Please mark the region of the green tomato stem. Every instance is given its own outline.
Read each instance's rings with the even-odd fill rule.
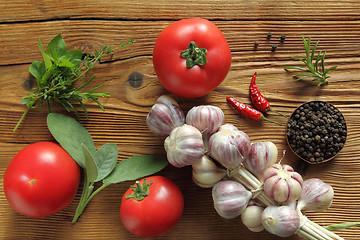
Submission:
[[[207,61],[206,57],[207,49],[203,48],[199,48],[194,41],[191,41],[189,45],[188,49],[182,51],[180,55],[184,58],[186,59],[186,66],[190,68],[194,66],[195,65],[204,65],[208,62]]]

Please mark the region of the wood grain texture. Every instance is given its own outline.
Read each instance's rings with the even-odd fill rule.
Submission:
[[[289,1],[263,0],[240,0],[222,1],[218,0],[148,1],[116,1],[112,0],[96,1],[50,1],[10,1],[0,0],[0,70],[1,74],[0,87],[2,94],[0,101],[0,221],[0,239],[138,239],[122,226],[118,213],[122,195],[131,183],[127,182],[109,186],[94,198],[76,224],[71,226],[71,220],[80,196],[80,190],[72,204],[63,211],[43,219],[31,219],[15,213],[7,202],[3,193],[3,175],[7,166],[16,153],[28,144],[40,141],[54,141],[46,126],[46,111],[31,111],[16,133],[11,131],[24,110],[24,106],[19,104],[30,81],[28,67],[32,61],[42,59],[36,43],[40,37],[44,45],[58,33],[62,34],[69,49],[81,48],[86,52],[91,52],[105,44],[115,47],[122,41],[134,38],[137,42],[127,49],[122,50],[107,58],[92,71],[96,78],[89,88],[105,82],[103,90],[109,92],[112,97],[100,100],[107,111],[103,112],[96,105],[88,102],[89,121],[81,111],[81,121],[93,137],[97,147],[109,142],[116,143],[119,149],[119,161],[137,154],[165,154],[163,147],[164,138],[155,136],[146,127],[145,118],[151,106],[161,94],[168,94],[158,81],[152,65],[152,51],[157,37],[161,30],[171,23],[182,18],[201,17],[212,20],[221,30],[228,41],[232,54],[232,66],[224,82],[208,95],[197,99],[183,99],[172,95],[186,113],[193,106],[211,104],[220,107],[226,115],[226,123],[231,123],[247,133],[252,141],[272,141],[278,146],[279,156],[286,149],[286,154],[283,162],[295,167],[306,179],[314,177],[319,178],[332,185],[335,191],[333,206],[325,212],[306,214],[310,219],[322,225],[359,220],[360,189],[360,123],[360,25],[359,20],[360,2],[356,0],[321,0],[316,2],[308,0]],[[226,104],[225,96],[233,96],[249,105],[248,89],[251,77],[255,70],[258,74],[257,84],[274,109],[288,115],[304,102],[312,100],[327,101],[338,107],[347,121],[348,137],[344,148],[333,161],[319,165],[307,165],[299,161],[287,147],[285,139],[285,127],[265,122],[259,123],[242,118]],[[179,169],[169,166],[158,174],[171,178],[181,188],[185,199],[184,213],[178,225],[170,233],[153,239],[196,239],[223,240],[242,239],[246,240],[265,239],[272,240],[278,238],[265,232],[252,233],[243,226],[240,219],[226,220],[219,217],[212,206],[211,190],[197,187],[191,180],[191,168],[187,167]],[[327,66],[339,66],[331,73],[330,84],[319,88],[307,81],[293,82],[292,77],[293,71],[285,71],[284,67],[296,64],[290,56],[304,56],[301,35],[320,41],[318,49],[327,51]],[[336,232],[344,238],[352,240],[360,239],[359,227]],[[128,81],[129,75],[135,72],[143,74],[143,82],[139,88],[131,87]],[[268,117],[286,124],[286,119],[270,113]],[[53,111],[74,116],[54,106]],[[279,39],[282,34],[286,34],[286,39],[282,44]],[[270,51],[273,44],[279,46],[275,52]],[[271,40],[266,38],[268,32],[272,32]],[[259,41],[259,47],[254,48],[254,41]],[[297,235],[287,239],[298,240]]]

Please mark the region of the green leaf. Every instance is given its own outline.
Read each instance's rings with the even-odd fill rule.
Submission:
[[[53,38],[49,43],[47,46],[46,52],[49,57],[54,61],[58,60],[61,56],[67,52],[65,42],[62,37],[61,34],[59,34]]]
[[[40,84],[42,78],[46,71],[46,67],[44,63],[44,62],[35,61],[33,62],[32,62],[29,68],[29,72],[34,76],[37,81],[38,85]]]
[[[336,224],[325,226],[324,228],[328,230],[333,231],[339,230],[346,229],[354,227],[358,227],[360,226],[360,222],[346,222],[342,223]]]
[[[52,63],[49,57],[45,52],[40,39],[38,41],[38,46],[42,55],[42,56],[44,60],[46,69],[49,69],[52,65]]]
[[[82,50],[78,49],[76,50],[69,51],[63,54],[60,58],[60,59],[64,59],[69,61],[74,64],[74,67],[78,68],[81,62],[82,56],[83,55]]]
[[[66,59],[59,58],[56,63],[57,65],[57,66],[61,67],[65,67],[72,68],[75,66],[74,63],[73,63],[70,61]]]
[[[95,181],[96,182],[102,180],[111,173],[114,169],[117,163],[118,157],[118,149],[115,143],[108,143],[99,148],[93,156],[94,156],[95,162],[97,167],[98,175]]]
[[[96,150],[93,140],[91,136],[86,129],[79,122],[72,118],[61,114],[55,113],[50,113],[47,117],[47,125],[49,130],[53,136],[59,143],[70,155],[81,167],[85,168],[85,161],[83,152],[81,144],[84,144],[88,149],[91,154],[95,154]]]
[[[98,176],[98,172],[96,164],[93,156],[88,149],[84,144],[81,144],[81,147],[84,155],[85,163],[85,168],[86,176],[88,180],[89,183],[93,183],[97,177]]]
[[[115,168],[103,181],[104,185],[112,184],[130,180],[135,180],[146,176],[151,175],[163,169],[168,163],[166,158],[150,155],[137,155],[139,156],[134,156],[127,159],[123,160],[118,164],[117,164]]]

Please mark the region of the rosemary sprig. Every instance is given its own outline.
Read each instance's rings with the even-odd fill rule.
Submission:
[[[311,78],[313,82],[314,81],[318,81],[317,87],[328,83],[328,78],[331,77],[327,75],[330,70],[337,68],[337,66],[335,66],[325,69],[325,59],[326,51],[319,51],[315,59],[316,46],[318,45],[319,41],[317,41],[312,50],[310,44],[311,40],[310,36],[307,40],[302,36],[305,49],[306,56],[305,60],[297,57],[291,57],[292,59],[300,61],[304,63],[306,67],[295,66],[287,67],[286,66],[285,70],[292,69],[300,70],[306,72],[306,73],[294,75],[294,81]]]
[[[37,61],[32,62],[29,68],[29,72],[35,77],[37,84],[33,92],[27,92],[28,96],[24,97],[20,103],[26,105],[26,110],[12,131],[16,131],[20,124],[31,109],[39,107],[40,111],[45,102],[49,113],[51,112],[50,105],[53,104],[59,105],[66,109],[68,112],[73,111],[79,121],[79,114],[73,103],[78,102],[84,112],[88,120],[88,115],[87,110],[83,102],[85,100],[93,100],[104,111],[103,107],[98,100],[101,97],[109,97],[109,92],[99,93],[93,92],[104,86],[104,83],[88,91],[80,91],[96,77],[94,76],[89,79],[76,88],[73,86],[75,82],[83,80],[91,69],[104,57],[114,52],[117,48],[112,49],[111,47],[104,45],[100,52],[97,49],[93,55],[87,54],[83,55],[81,50],[77,50],[67,51],[65,42],[60,34],[50,41],[45,52],[39,38],[38,46],[43,56],[43,62]],[[125,48],[135,42],[133,38],[125,43],[121,42],[119,47]]]

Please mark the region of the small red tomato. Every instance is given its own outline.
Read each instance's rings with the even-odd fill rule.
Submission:
[[[207,94],[219,85],[225,78],[230,68],[231,62],[231,51],[225,38],[217,26],[213,23],[205,19],[199,18],[193,18],[189,19],[184,19],[173,23],[166,27],[159,35],[155,44],[153,52],[153,65],[158,78],[162,85],[170,92],[178,96],[186,98],[195,98],[203,96]]]
[[[80,180],[80,169],[78,165],[64,149],[58,144],[50,142],[38,142],[27,146],[17,153],[10,163],[4,174],[4,191],[7,199],[10,204],[17,212],[26,216],[37,218],[44,217],[57,212],[68,206],[73,200],[78,188]]]
[[[184,203],[183,196],[179,188],[170,179],[160,176],[151,176],[136,182],[133,186],[126,191],[121,201],[120,216],[122,222],[128,231],[140,237],[152,237],[164,234],[173,229],[181,217],[183,210]]]

